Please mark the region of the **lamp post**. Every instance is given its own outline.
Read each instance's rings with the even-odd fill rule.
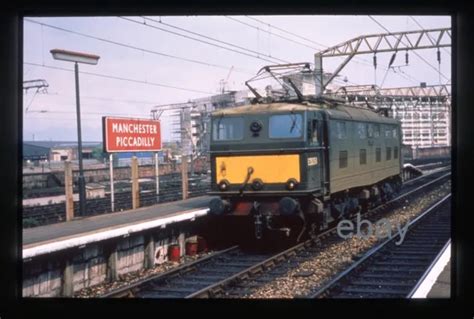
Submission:
[[[82,149],[81,127],[80,110],[79,85],[78,63],[82,63],[86,64],[97,65],[98,61],[100,57],[96,55],[58,49],[54,49],[50,51],[54,59],[63,61],[74,62],[75,76],[76,103],[77,123],[78,140],[79,172],[79,177],[78,181],[79,189],[79,202],[80,206],[79,213],[80,217],[85,215],[85,206],[86,202],[85,189],[85,181],[83,172]]]

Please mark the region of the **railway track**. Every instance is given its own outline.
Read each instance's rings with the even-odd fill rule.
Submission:
[[[354,264],[324,286],[307,297],[314,298],[405,298],[409,296],[425,272],[450,238],[450,205],[451,193],[426,210],[425,212],[410,223],[407,235],[403,243],[397,246],[397,237],[385,241],[372,249]]]
[[[305,241],[286,250],[271,254],[252,254],[244,252],[236,246],[213,254],[193,262],[179,267],[159,275],[144,279],[129,286],[107,293],[101,297],[167,298],[207,298],[243,295],[251,285],[244,283],[250,279],[258,278],[259,283],[273,279],[271,275],[266,277],[265,273],[284,263],[286,269],[290,268],[312,256],[319,251],[318,244],[323,240],[336,241],[341,239],[336,234],[336,227],[319,234],[316,238]],[[404,187],[402,195],[384,204],[373,209],[364,215],[365,219],[371,216],[380,216],[381,213],[401,204],[421,191],[434,186],[439,182],[449,178],[450,174],[441,172],[437,174],[433,174],[426,178],[427,182],[420,178],[412,180]]]
[[[148,298],[182,298],[191,297],[197,292],[215,283],[239,273],[250,266],[265,260],[271,255],[267,254],[255,255],[245,253],[237,245],[205,257],[145,280],[136,283],[130,286],[122,288],[101,297],[125,297]]]
[[[330,229],[319,236],[315,242],[309,241],[300,245],[305,247],[298,247],[293,255],[284,262],[273,268],[267,267],[267,271],[261,271],[262,275],[258,276],[254,276],[248,280],[242,276],[243,280],[237,281],[233,280],[233,286],[223,291],[221,297],[239,298],[249,296],[254,288],[262,287],[264,285],[273,281],[281,275],[287,275],[291,269],[295,269],[300,265],[312,259],[324,250],[317,243],[323,240],[326,247],[330,247],[333,244],[345,241],[337,235],[334,229]],[[392,201],[378,207],[364,215],[364,217],[374,223],[378,218],[383,217],[384,212],[401,203],[405,202],[406,199],[411,198],[419,192],[428,187],[435,187],[438,181],[442,181],[451,175],[445,174],[436,178],[430,178],[430,180],[421,186],[413,186],[403,194]],[[293,277],[308,277],[312,275],[314,271],[308,270],[302,270],[293,275]],[[306,295],[299,295],[295,297],[306,298]],[[254,269],[253,273],[257,273]]]

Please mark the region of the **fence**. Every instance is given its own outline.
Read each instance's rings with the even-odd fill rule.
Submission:
[[[66,217],[64,178],[64,171],[42,174],[24,174],[23,179],[23,227],[31,227],[65,221]],[[183,198],[182,187],[182,181],[179,164],[160,164],[159,195],[157,197],[154,165],[147,165],[139,166],[139,187],[140,207],[150,206],[159,203],[179,200]],[[104,169],[84,170],[87,186],[86,216],[102,214],[111,212],[110,175],[109,171]],[[132,190],[131,167],[114,168],[114,211],[132,209]],[[193,197],[205,195],[210,187],[210,179],[207,173],[207,169],[202,169],[200,173],[192,176],[188,173],[188,180],[189,186],[188,197]],[[77,183],[78,171],[73,171],[74,178],[73,191],[76,200],[78,199],[78,190]],[[74,204],[74,215],[78,217],[79,209],[79,204],[77,200]]]

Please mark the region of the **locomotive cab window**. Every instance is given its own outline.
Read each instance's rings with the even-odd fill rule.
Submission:
[[[239,117],[220,117],[213,120],[213,124],[212,128],[213,134],[213,140],[218,141],[241,140],[243,137],[243,118]]]
[[[303,128],[303,118],[301,114],[286,114],[284,115],[276,115],[270,116],[269,123],[269,138],[297,138],[302,136]]]

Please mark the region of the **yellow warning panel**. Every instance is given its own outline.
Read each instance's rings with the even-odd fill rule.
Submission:
[[[216,184],[224,179],[228,180],[231,184],[240,184],[244,182],[247,176],[248,170],[252,166],[253,172],[250,177],[249,184],[254,178],[259,178],[265,183],[286,183],[288,179],[293,178],[300,183],[300,164],[299,155],[295,154],[289,155],[271,155],[249,156],[236,156],[216,157]]]

